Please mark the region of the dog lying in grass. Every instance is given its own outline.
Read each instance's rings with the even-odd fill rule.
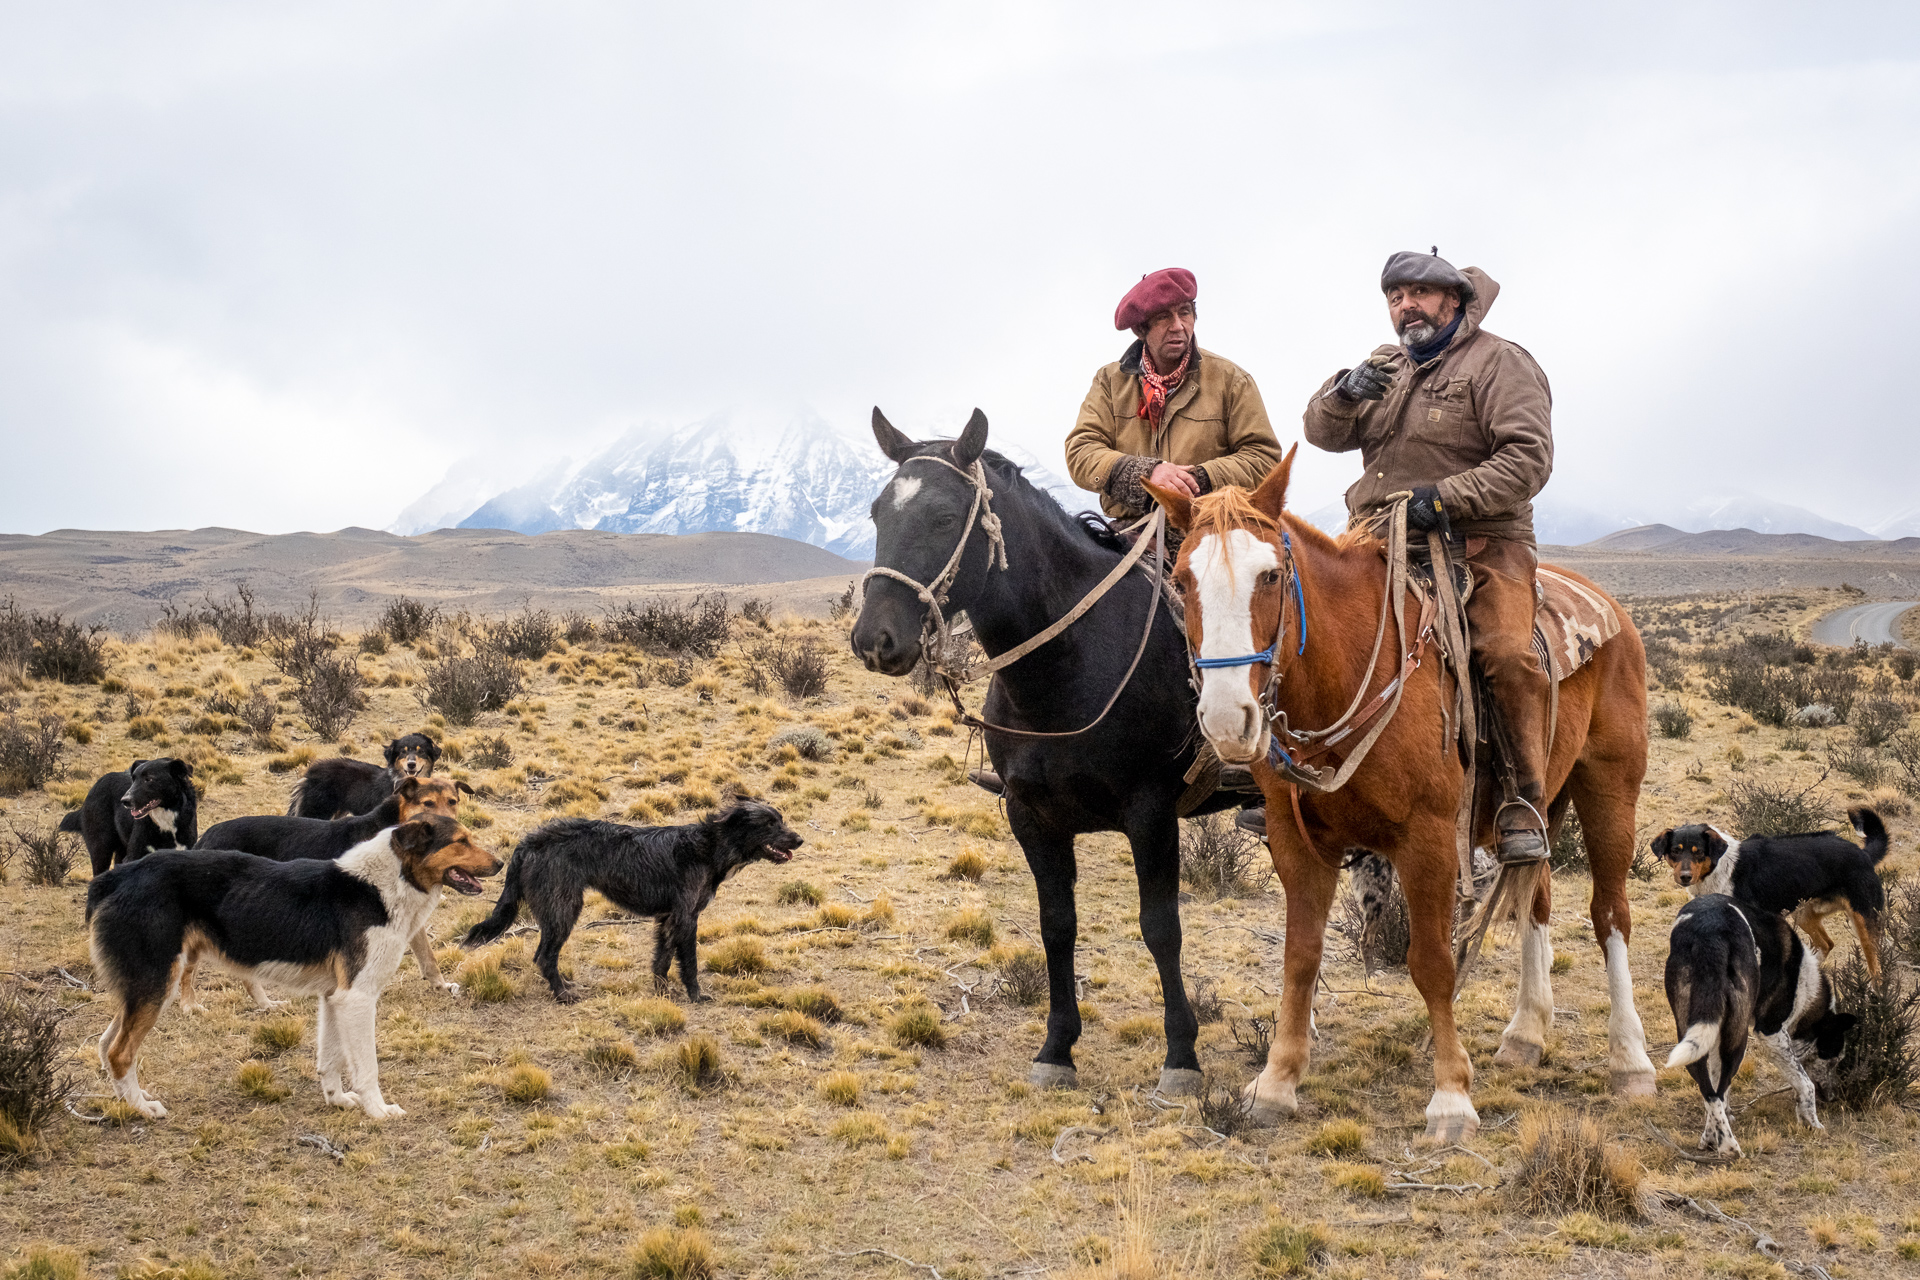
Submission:
[[[560,974],[557,959],[580,914],[586,889],[595,889],[624,910],[657,920],[653,966],[656,989],[665,989],[673,958],[678,957],[681,979],[691,1001],[705,1001],[698,982],[697,919],[724,880],[753,860],[786,863],[804,842],[771,804],[743,800],[699,822],[680,826],[638,827],[571,817],[548,822],[526,835],[513,853],[496,910],[466,935],[467,947],[495,941],[516,919],[523,899],[541,928],[534,961],[560,1003],[575,1003],[580,995]]]
[[[232,850],[280,861],[307,859],[337,859],[385,829],[422,817],[437,814],[456,819],[461,790],[472,790],[445,778],[409,777],[403,779],[394,793],[365,815],[335,820],[267,815],[243,817],[220,822],[206,831],[193,848]],[[423,927],[409,942],[424,980],[450,994],[459,995],[459,985],[445,980],[433,955],[431,939]],[[204,1011],[205,1006],[197,1000],[190,968],[182,977],[178,1001],[183,1012]],[[249,991],[263,1008],[285,1002],[271,1001],[256,982],[249,981]]]
[[[140,1085],[136,1061],[142,1042],[195,965],[212,964],[243,977],[318,996],[318,1066],[324,1097],[336,1107],[359,1107],[375,1121],[405,1114],[381,1094],[374,1038],[377,999],[408,947],[438,904],[443,885],[469,896],[481,892],[477,877],[495,874],[501,866],[452,818],[434,814],[382,831],[337,859],[279,862],[230,850],[165,851],[109,871],[89,884],[86,909],[94,967],[113,1014],[98,1049],[116,1095],[150,1118],[163,1118],[168,1109]]]

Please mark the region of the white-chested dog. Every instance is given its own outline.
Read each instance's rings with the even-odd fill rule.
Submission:
[[[114,1010],[98,1051],[117,1095],[151,1118],[165,1117],[167,1109],[139,1084],[136,1061],[141,1042],[194,966],[211,965],[247,980],[318,996],[318,1067],[325,1098],[338,1107],[359,1107],[376,1120],[405,1114],[381,1095],[374,1038],[377,997],[440,900],[443,885],[470,896],[481,892],[477,878],[499,872],[501,862],[471,842],[471,834],[452,817],[431,814],[382,831],[334,860],[273,861],[246,853],[214,850],[158,852],[100,875],[89,885],[87,909],[94,966]]]

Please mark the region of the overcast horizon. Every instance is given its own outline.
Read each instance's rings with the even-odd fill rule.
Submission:
[[[1094,372],[1130,340],[1110,325],[1115,301],[1143,272],[1180,264],[1199,277],[1199,341],[1255,375],[1283,446],[1298,440],[1300,407],[1326,376],[1389,338],[1377,273],[1391,250],[1428,247],[1501,283],[1486,327],[1529,348],[1552,379],[1557,453],[1552,502],[1606,513],[1677,510],[1698,495],[1747,492],[1866,528],[1920,505],[1920,444],[1907,394],[1898,307],[1920,272],[1920,11],[1909,5],[1615,5],[1603,16],[1532,5],[965,5],[345,5],[10,7],[0,18],[0,413],[9,464],[2,532],[228,526],[263,532],[387,525],[463,461],[510,477],[593,452],[640,424],[677,427],[738,403],[805,404],[852,431],[877,403],[911,435],[951,434],[978,405],[995,431],[1064,476],[1061,444]],[[1337,498],[1359,463],[1303,447],[1295,505],[1310,510]]]

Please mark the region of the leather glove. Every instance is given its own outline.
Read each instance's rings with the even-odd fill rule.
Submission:
[[[1452,538],[1449,518],[1444,510],[1438,489],[1434,486],[1417,486],[1412,491],[1413,497],[1409,504],[1407,514],[1408,528],[1422,532],[1439,531],[1443,537]]]
[[[1335,391],[1346,400],[1378,400],[1383,398],[1392,380],[1392,372],[1382,367],[1388,357],[1374,356],[1351,370],[1336,385]]]

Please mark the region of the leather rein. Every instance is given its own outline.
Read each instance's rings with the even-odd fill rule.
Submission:
[[[1296,730],[1289,725],[1286,712],[1277,705],[1284,674],[1273,661],[1287,630],[1284,606],[1272,644],[1260,652],[1224,658],[1200,658],[1189,652],[1189,663],[1198,670],[1266,665],[1270,671],[1259,701],[1269,734],[1267,763],[1287,782],[1296,829],[1306,847],[1322,861],[1338,868],[1342,860],[1324,855],[1307,832],[1300,797],[1301,788],[1325,795],[1344,787],[1394,717],[1409,677],[1419,668],[1426,645],[1434,638],[1435,605],[1431,594],[1424,597],[1410,644],[1405,616],[1407,507],[1411,494],[1395,494],[1388,515],[1388,575],[1367,672],[1345,712],[1331,724],[1318,730]],[[1299,623],[1298,656],[1304,656],[1307,645],[1307,618],[1300,574],[1288,531],[1282,529],[1283,563]],[[1398,673],[1370,700],[1365,696],[1378,665],[1391,610],[1402,660]],[[1315,767],[1312,763],[1364,728],[1366,733],[1336,770]]]
[[[1068,612],[1040,632],[990,660],[976,672],[953,672],[946,667],[944,650],[952,625],[943,608],[976,524],[989,539],[988,568],[1009,569],[1001,521],[991,508],[993,492],[988,485],[984,465],[978,458],[968,469],[936,455],[918,455],[903,460],[898,466],[924,461],[947,467],[967,481],[974,491],[966,523],[947,563],[931,583],[923,584],[895,569],[877,565],[859,579],[862,593],[869,578],[881,576],[906,584],[929,609],[921,635],[922,656],[940,678],[953,702],[957,720],[971,728],[1033,739],[1078,737],[1105,720],[1137,671],[1151,637],[1154,617],[1160,603],[1158,586],[1152,592],[1140,641],[1125,674],[1098,714],[1082,728],[1065,731],[1032,731],[993,724],[967,711],[960,698],[959,686],[983,675],[990,678],[1057,637],[1082,617],[1141,561],[1151,543],[1154,554],[1152,577],[1158,583],[1165,558],[1165,512],[1157,507],[1130,551]]]

